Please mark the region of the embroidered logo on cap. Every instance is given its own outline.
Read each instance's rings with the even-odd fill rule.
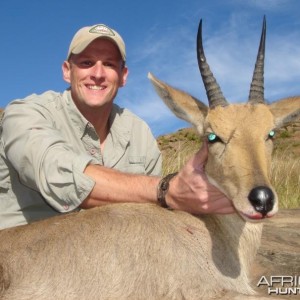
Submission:
[[[109,36],[113,36],[115,35],[113,31],[111,29],[104,25],[100,24],[101,25],[97,25],[90,29],[89,32],[92,33],[100,34]]]

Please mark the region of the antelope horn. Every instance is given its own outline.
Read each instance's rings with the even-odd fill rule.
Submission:
[[[253,104],[258,103],[263,103],[265,102],[264,95],[264,66],[265,50],[266,28],[266,17],[264,16],[261,36],[259,49],[258,51],[257,58],[254,71],[249,95],[248,102]]]
[[[200,71],[205,88],[208,99],[210,109],[211,108],[213,108],[217,106],[226,106],[229,104],[228,103],[223,95],[221,90],[218,84],[211,71],[209,66],[206,61],[206,59],[203,48],[202,35],[202,20],[201,18],[199,25],[197,37],[197,56],[199,69]]]

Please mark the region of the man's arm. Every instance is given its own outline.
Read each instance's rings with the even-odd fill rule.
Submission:
[[[209,183],[203,169],[205,163],[207,158],[207,146],[205,142],[200,151],[191,158],[178,174],[178,175],[171,180],[169,190],[166,196],[166,202],[172,208],[187,211],[194,214],[211,213],[230,213],[235,212],[230,200],[215,187]],[[100,166],[95,165],[91,165],[86,168],[84,173],[90,177],[95,181],[95,186],[87,198],[82,203],[81,208],[89,208],[109,203],[123,202],[152,203],[157,203],[157,188],[160,178],[158,177],[126,174]]]
[[[90,165],[85,169],[84,173],[90,177],[95,181],[94,187],[89,195],[82,203],[80,207],[85,209],[110,203],[131,202],[143,203],[150,202],[157,203],[156,197],[157,193],[156,188],[159,182],[160,178],[155,176],[138,175],[134,174],[125,173],[112,169],[98,165]]]

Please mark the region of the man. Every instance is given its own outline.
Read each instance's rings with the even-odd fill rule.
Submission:
[[[119,107],[113,103],[119,88],[125,86],[128,73],[125,45],[120,35],[114,30],[102,24],[81,28],[71,42],[67,58],[62,67],[64,80],[70,84],[70,88],[61,94],[49,91],[41,95],[32,95],[22,100],[13,101],[5,110],[1,124],[0,173],[0,229],[24,224],[59,214],[115,202],[151,202],[175,209],[180,209],[194,213],[229,213],[233,211],[231,203],[226,197],[207,181],[203,168],[207,155],[206,144],[187,164],[176,177],[170,176],[163,180],[159,176],[161,169],[161,156],[154,138],[146,123],[127,110]]]

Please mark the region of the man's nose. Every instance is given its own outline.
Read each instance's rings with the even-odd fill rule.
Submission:
[[[97,61],[93,67],[92,70],[92,77],[96,78],[97,79],[98,79],[104,76],[105,72],[105,69],[102,62],[98,61]]]

